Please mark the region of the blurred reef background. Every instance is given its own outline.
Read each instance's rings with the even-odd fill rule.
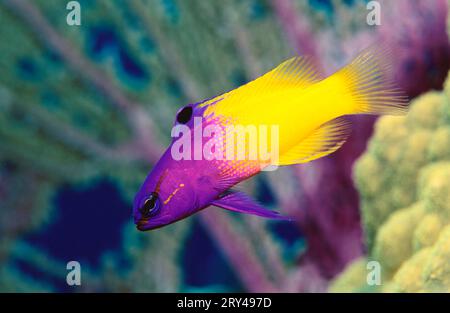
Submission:
[[[182,0],[80,0],[82,26],[68,26],[66,0],[0,0],[0,281],[0,291],[125,292],[213,291],[283,292],[346,291],[450,291],[450,81],[443,85],[450,66],[450,48],[447,31],[448,0],[381,0],[381,26],[368,26],[366,0],[239,0],[221,1]],[[131,218],[131,199],[170,139],[170,131],[177,108],[228,91],[258,76],[297,53],[315,57],[326,74],[332,73],[370,44],[386,41],[393,50],[395,80],[413,100],[407,117],[355,117],[352,137],[339,151],[323,159],[262,174],[242,185],[265,205],[298,217],[297,223],[277,222],[225,212],[215,207],[162,229],[144,233],[136,231]],[[374,287],[366,285],[366,263],[374,259],[382,265],[383,285]],[[73,260],[81,262],[82,286],[73,287],[66,285],[66,262]]]
[[[432,292],[450,292],[450,97],[450,79],[447,79],[444,92],[433,91],[420,96],[411,103],[410,111],[407,117],[382,116],[375,125],[375,133],[369,144],[367,151],[358,160],[355,167],[355,181],[361,196],[362,219],[367,239],[368,255],[353,262],[333,283],[331,290],[336,291]],[[367,270],[366,266],[368,261],[377,261],[381,264],[383,285],[370,287],[366,283]]]

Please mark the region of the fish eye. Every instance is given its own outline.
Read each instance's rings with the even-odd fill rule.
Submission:
[[[177,122],[181,124],[185,124],[189,122],[191,118],[193,113],[193,109],[192,106],[185,106],[185,107],[181,109],[178,113],[176,117]]]
[[[139,212],[146,218],[153,216],[159,211],[160,205],[160,201],[157,193],[156,192],[152,192],[144,201],[143,205],[139,208]]]

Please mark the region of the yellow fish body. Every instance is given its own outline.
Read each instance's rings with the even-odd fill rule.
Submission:
[[[350,123],[342,117],[346,115],[361,114],[404,114],[407,109],[407,99],[390,82],[388,74],[389,68],[387,52],[380,49],[368,49],[362,53],[349,64],[335,73],[325,78],[320,75],[310,60],[305,57],[295,57],[283,63],[271,71],[253,81],[234,90],[205,102],[201,106],[208,106],[203,116],[224,116],[233,123],[241,125],[279,125],[279,159],[276,165],[284,165],[308,162],[334,152],[345,142],[350,130]]]

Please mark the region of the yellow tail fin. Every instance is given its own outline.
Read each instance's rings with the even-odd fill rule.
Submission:
[[[403,95],[401,91],[395,88],[391,78],[389,52],[386,48],[370,48],[364,51],[349,64],[337,72],[318,83],[316,91],[310,100],[318,99],[321,103],[330,104],[329,110],[336,110],[336,114],[341,116],[324,123],[290,149],[282,154],[277,165],[285,165],[308,162],[332,153],[341,147],[347,139],[351,129],[350,124],[342,115],[355,114],[383,114],[400,115],[406,113],[408,101],[407,97]]]
[[[372,47],[365,50],[361,53],[349,64],[330,77],[329,80],[332,81],[334,86],[343,86],[349,94],[353,101],[353,112],[350,114],[359,114],[363,113],[370,114],[383,114],[400,115],[405,114],[407,110],[408,98],[398,89],[394,85],[392,77],[390,50],[386,47],[382,45],[379,47]],[[340,84],[335,82],[340,81]]]

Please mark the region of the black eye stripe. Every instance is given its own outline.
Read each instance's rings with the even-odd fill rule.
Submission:
[[[193,108],[191,106],[187,106],[183,108],[182,108],[180,112],[178,113],[176,118],[177,122],[181,124],[185,124],[189,122],[192,116],[193,112]]]

